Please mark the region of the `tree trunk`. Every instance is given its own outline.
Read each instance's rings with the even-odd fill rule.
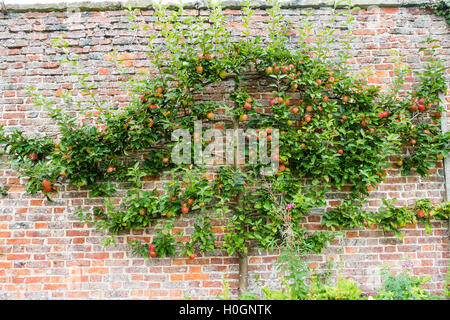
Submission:
[[[239,295],[241,295],[247,292],[248,290],[248,257],[246,253],[240,253],[239,256]]]

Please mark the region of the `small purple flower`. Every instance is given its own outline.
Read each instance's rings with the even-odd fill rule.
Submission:
[[[408,262],[404,262],[406,263],[402,265],[403,268],[408,269],[412,269],[414,266],[411,262],[407,261]]]
[[[295,203],[290,203],[286,205],[286,210],[289,211],[291,209],[296,207]]]

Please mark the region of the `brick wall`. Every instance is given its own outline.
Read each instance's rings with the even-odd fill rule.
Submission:
[[[104,234],[80,223],[72,213],[77,206],[89,207],[99,203],[99,199],[88,199],[86,191],[68,187],[62,188],[54,202],[50,203],[38,195],[33,197],[24,195],[24,181],[13,171],[7,168],[0,171],[0,183],[9,187],[8,195],[0,199],[0,299],[142,298],[146,299],[201,298],[213,298],[221,291],[223,278],[227,279],[236,295],[238,263],[237,258],[227,256],[221,251],[191,260],[183,258],[143,259],[131,254],[125,242],[131,237],[151,238],[153,231],[146,230],[120,235],[117,246],[103,247]],[[145,34],[131,30],[126,13],[119,11],[94,11],[82,12],[68,20],[67,12],[38,12],[26,11],[0,15],[0,121],[7,129],[18,128],[31,135],[55,132],[55,126],[41,107],[36,107],[25,93],[25,87],[33,85],[47,96],[59,96],[64,90],[73,89],[74,98],[84,101],[88,99],[80,90],[73,76],[57,62],[61,57],[51,45],[51,40],[66,32],[72,50],[81,55],[82,64],[98,84],[98,93],[113,105],[124,106],[129,98],[121,83],[123,77],[108,57],[109,52],[117,50],[123,67],[129,68],[128,73],[145,70],[149,65]],[[448,222],[433,222],[432,232],[427,234],[423,225],[407,225],[402,242],[395,235],[374,229],[362,230],[345,230],[345,235],[331,244],[323,254],[309,257],[312,265],[322,268],[327,258],[335,258],[338,263],[334,272],[356,280],[365,294],[374,294],[380,285],[379,268],[384,261],[399,268],[406,258],[410,258],[416,274],[433,276],[427,288],[434,294],[441,294],[445,281],[448,259]],[[394,64],[391,60],[389,50],[398,48],[413,69],[420,70],[425,64],[417,52],[420,42],[430,35],[439,39],[444,54],[449,57],[448,27],[443,19],[415,8],[384,8],[356,11],[352,31],[356,38],[352,46],[352,63],[356,72],[367,66],[376,73],[369,81],[386,89],[391,80]],[[430,177],[421,178],[413,174],[404,178],[397,170],[388,171],[387,182],[371,193],[369,207],[376,209],[381,203],[380,198],[397,198],[399,206],[412,204],[419,198],[427,197],[436,203],[443,201],[445,195],[444,172],[441,164]],[[278,286],[278,282],[272,264],[276,256],[263,251],[256,250],[251,253],[249,264],[251,290],[259,290],[252,276],[259,273],[262,285]],[[264,10],[255,11],[253,34],[263,34],[262,22],[267,16]],[[319,8],[311,18],[318,25],[326,24],[330,16],[328,8]],[[238,10],[226,10],[230,27],[238,32],[240,19]],[[320,213],[305,217],[305,227],[320,229]],[[301,8],[283,9],[282,13],[298,24],[301,16]],[[193,220],[180,219],[176,226],[189,232],[193,226]],[[141,16],[150,26],[150,32],[158,32],[152,28],[152,11],[143,11]],[[335,204],[343,194],[336,193],[329,196],[329,205]],[[161,181],[147,181],[145,187],[152,187]],[[450,92],[446,92],[446,104],[450,108]],[[406,86],[415,81],[414,76],[409,76]],[[186,14],[197,14],[196,10],[188,10]]]

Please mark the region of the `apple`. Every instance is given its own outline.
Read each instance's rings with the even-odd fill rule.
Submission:
[[[309,104],[306,108],[307,113],[308,112],[312,112],[313,111],[313,107],[310,105]]]
[[[195,254],[191,254],[189,257],[190,261],[191,260],[195,259]]]
[[[403,161],[401,160],[400,160],[396,162],[397,166],[401,167],[403,165]]]
[[[286,73],[290,70],[289,69],[288,67],[282,67],[281,71],[283,72],[281,73]]]
[[[227,73],[225,71],[221,71],[219,74],[219,76],[222,80],[223,79],[227,77]]]
[[[305,143],[301,143],[301,148],[304,149],[306,148],[306,144]]]
[[[188,201],[188,204],[191,205],[192,205],[194,201],[191,197]]]
[[[150,118],[149,121],[148,127],[152,127],[154,122],[152,118]]]
[[[142,208],[141,212],[140,210],[140,215],[145,215],[147,212],[145,208]]]
[[[421,104],[418,105],[418,110],[420,111],[424,111],[425,110],[425,106]]]
[[[247,103],[244,104],[244,108],[247,110],[250,110],[251,108],[251,104],[247,102]]]
[[[296,83],[292,83],[291,85],[291,89],[294,90],[296,90],[298,88],[298,84]]]
[[[422,218],[426,215],[425,214],[423,210],[418,210],[417,214],[419,218]]]
[[[116,168],[112,167],[108,167],[107,170],[108,173],[112,173],[112,172],[116,171]]]
[[[273,71],[272,67],[268,66],[270,67],[266,68],[266,74],[272,74],[273,72]]]
[[[290,70],[292,70],[296,67],[292,64],[288,64],[290,65],[288,66]]]
[[[273,70],[274,73],[277,74],[279,73],[280,69],[278,67],[274,67]]]
[[[288,120],[287,123],[288,126],[292,126],[293,124],[294,123],[290,120]]]
[[[250,103],[254,100],[250,97],[248,97],[246,100],[246,102]]]
[[[436,113],[433,115],[437,118],[441,118],[441,113]]]
[[[150,110],[156,108],[157,108],[157,106],[153,104],[149,106],[149,108]]]
[[[196,68],[196,72],[199,74],[201,74],[203,71],[203,67],[201,66],[197,66]]]
[[[188,207],[184,206],[182,208],[182,213],[185,214],[189,212],[189,211]]]
[[[323,97],[323,101],[326,102],[330,101],[329,100],[328,96],[324,96],[326,97]]]
[[[210,120],[212,120],[214,117],[215,116],[213,112],[211,112],[207,114],[207,118]]]
[[[297,114],[299,112],[299,108],[297,107],[292,107],[291,110],[292,113]]]
[[[155,246],[152,242],[149,247],[150,251],[155,251]]]
[[[269,135],[272,131],[272,128],[266,128],[266,131]]]
[[[240,120],[242,121],[246,121],[248,118],[249,117],[245,114],[244,114],[240,116]]]
[[[166,157],[164,157],[163,160],[164,163],[168,163],[169,161],[170,160]]]
[[[343,150],[341,149],[340,148],[337,152],[340,154],[343,154]]]
[[[420,98],[418,101],[419,104],[423,104],[425,100],[423,99],[425,98]]]
[[[413,112],[418,110],[418,106],[416,105],[414,105],[410,107],[410,110],[413,111]]]
[[[436,156],[436,157],[438,160],[442,160],[444,157],[445,156],[441,153]]]
[[[322,80],[321,79],[317,79],[316,82],[319,86],[320,85],[322,84]]]
[[[412,139],[414,140],[411,140],[411,144],[414,145],[416,144],[416,140]]]
[[[156,252],[154,251],[150,251],[150,257],[154,258],[155,257],[157,256]]]
[[[37,160],[38,157],[36,153],[33,153],[28,156],[34,161]]]
[[[283,165],[281,165],[278,170],[280,172],[284,171],[285,170],[285,166]]]
[[[307,114],[304,118],[305,121],[307,122],[311,121],[311,115],[309,114]]]
[[[348,96],[344,96],[342,99],[343,102],[347,103],[349,100]]]
[[[333,83],[335,82],[335,78],[331,76],[328,78],[328,82]]]

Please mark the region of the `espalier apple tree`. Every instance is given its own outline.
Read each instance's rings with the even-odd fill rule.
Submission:
[[[57,136],[27,137],[17,130],[1,130],[0,140],[11,164],[27,178],[27,193],[34,194],[41,192],[50,200],[58,191],[58,185],[68,184],[89,190],[92,197],[104,197],[104,204],[91,210],[82,207],[75,210],[80,219],[114,235],[137,229],[154,228],[156,233],[151,239],[136,236],[129,241],[132,252],[154,258],[180,254],[192,259],[213,250],[222,250],[239,257],[240,276],[239,285],[241,294],[248,289],[248,248],[297,248],[301,253],[320,252],[337,228],[378,226],[384,230],[398,232],[407,223],[429,223],[431,218],[447,219],[449,204],[434,205],[424,198],[412,207],[397,207],[387,199],[377,213],[362,209],[369,192],[383,182],[390,167],[397,167],[406,174],[412,170],[423,176],[448,154],[448,135],[439,131],[442,110],[438,93],[445,89],[443,60],[438,56],[436,43],[428,38],[420,52],[429,63],[418,76],[419,82],[412,90],[402,91],[403,77],[409,69],[396,69],[397,75],[388,91],[382,92],[359,75],[353,75],[347,64],[347,50],[351,45],[348,34],[335,35],[334,29],[328,27],[316,32],[314,42],[306,41],[312,30],[308,12],[299,28],[283,18],[278,4],[273,1],[259,36],[253,36],[251,27],[253,11],[248,3],[242,7],[241,35],[230,27],[220,5],[210,4],[208,15],[186,15],[183,8],[155,7],[152,31],[148,31],[146,21],[139,21],[138,10],[130,10],[130,19],[149,36],[148,58],[153,66],[147,76],[132,77],[129,82],[133,99],[125,108],[113,109],[95,95],[96,86],[82,69],[78,69],[80,84],[92,98],[91,106],[86,108],[72,97],[70,90],[63,95],[64,107],[35,93],[35,103],[46,106],[59,129]],[[254,135],[248,134],[245,139],[265,140],[270,146],[274,132],[279,132],[279,145],[269,157],[278,164],[272,174],[262,174],[263,164],[239,160],[236,155],[232,164],[205,166],[196,162],[176,164],[171,161],[171,151],[181,141],[172,141],[172,132],[181,128],[190,133],[195,143],[207,146],[206,138],[195,134],[194,126],[199,120],[205,128],[254,129]],[[328,193],[346,191],[342,204],[325,212],[322,223],[326,231],[310,231],[302,227],[302,219],[311,209],[325,206]],[[69,51],[67,43],[61,37],[53,43],[66,57],[65,62],[77,66],[78,57]],[[179,217],[196,219],[191,234],[174,232]],[[333,10],[332,20],[338,15],[347,24],[351,23],[351,8]],[[156,180],[163,174],[161,186],[150,190],[143,187],[143,181]],[[128,191],[118,204],[115,197],[120,182]],[[246,161],[258,151],[246,145],[244,151]],[[78,117],[68,112],[66,107],[79,110]],[[218,100],[219,90],[226,91]],[[80,121],[81,114],[89,121]],[[334,47],[334,57],[328,57]],[[111,236],[106,243],[115,241]]]

